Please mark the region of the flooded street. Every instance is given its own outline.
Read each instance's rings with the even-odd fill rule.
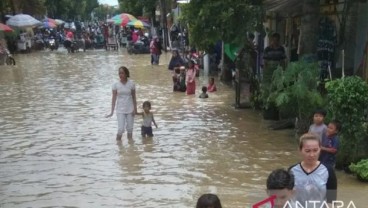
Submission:
[[[16,55],[16,67],[0,66],[0,208],[43,207],[182,207],[195,207],[196,200],[201,194],[209,192],[218,194],[224,207],[232,208],[245,207],[266,197],[265,190],[266,178],[273,169],[282,167],[286,168],[299,161],[296,142],[292,131],[275,131],[267,130],[268,123],[262,120],[258,112],[251,110],[237,110],[232,107],[234,100],[233,90],[217,81],[218,92],[211,94],[209,99],[203,100],[197,98],[202,85],[206,85],[208,77],[201,76],[197,82],[197,93],[194,97],[172,92],[171,75],[167,69],[170,53],[162,56],[160,66],[150,67],[150,55],[128,55],[125,50],[120,52],[92,51],[69,54],[61,50],[56,52],[47,51]],[[133,142],[129,142],[124,134],[122,145],[117,145],[115,138],[117,127],[116,117],[105,118],[111,107],[111,86],[118,78],[118,66],[126,65],[130,69],[131,79],[135,81],[137,90],[138,109],[142,110],[141,106],[144,100],[152,101],[152,110],[159,128],[154,130],[155,137],[151,139],[141,139],[140,134],[141,117],[137,116],[135,120]],[[338,198],[347,201],[353,200],[357,207],[366,207],[368,186],[357,181],[354,176],[338,172]]]

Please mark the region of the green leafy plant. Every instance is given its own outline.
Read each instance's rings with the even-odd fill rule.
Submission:
[[[189,25],[189,32],[190,42],[195,45],[200,49],[208,50],[208,46],[216,43],[219,39],[227,43],[233,43],[239,45],[243,45],[247,40],[246,36],[247,32],[256,30],[262,28],[262,23],[264,12],[260,1],[250,0],[215,0],[217,1],[209,0],[192,0],[187,4],[181,5],[182,10],[181,19],[183,23]]]
[[[337,155],[337,167],[341,166],[345,166],[363,157],[368,155],[368,139],[365,115],[368,105],[368,84],[359,77],[353,76],[335,80],[326,83],[326,87],[328,94],[328,113],[332,119],[336,119],[342,122],[343,126],[342,130],[340,133],[340,149]]]
[[[290,63],[285,70],[280,67],[274,71],[270,88],[269,95],[265,101],[266,105],[270,103],[275,103],[280,110],[281,114],[286,114],[288,117],[297,118],[299,123],[304,125],[298,126],[300,132],[304,132],[308,129],[311,112],[317,108],[323,106],[324,102],[323,98],[317,89],[318,83],[319,69],[317,63],[310,63],[303,61]]]
[[[352,163],[349,167],[350,170],[357,175],[358,179],[363,181],[368,182],[368,159],[364,159],[355,164]]]

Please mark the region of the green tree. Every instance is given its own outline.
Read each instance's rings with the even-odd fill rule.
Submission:
[[[99,6],[98,1],[99,0],[77,0],[79,1],[73,0],[45,0],[45,7],[47,8],[48,16],[54,18],[59,18],[67,20],[71,20],[76,19],[80,17],[82,19],[88,19],[90,18],[90,14],[93,10]]]
[[[158,2],[157,0],[119,0],[119,3],[121,11],[127,13],[131,14],[135,16],[144,16],[152,18],[155,14],[155,9]]]
[[[100,20],[105,20],[107,16],[113,17],[112,16],[117,14],[118,12],[119,14],[119,10],[113,7],[105,5],[99,5],[98,7],[93,10],[95,18],[95,19]]]
[[[85,19],[91,18],[90,17],[90,15],[93,10],[99,6],[99,4],[98,0],[86,0],[86,6],[85,11],[83,17]]]
[[[247,39],[247,32],[257,30],[261,25],[263,21],[263,10],[261,4],[262,1],[247,0],[191,0],[190,3],[182,6],[183,10],[181,19],[185,22],[189,24],[190,37],[191,41],[200,48],[205,49],[210,45],[213,44],[219,40],[222,40],[227,43],[232,43],[242,45],[246,43]]]
[[[14,7],[11,0],[3,0],[1,1],[0,2],[0,15],[2,16],[6,14],[12,14],[14,11]]]
[[[326,88],[328,92],[328,114],[332,119],[336,119],[342,122],[343,126],[342,130],[340,133],[340,149],[337,155],[337,167],[348,165],[352,162],[356,162],[360,159],[368,157],[368,123],[365,117],[367,112],[368,100],[368,85],[362,78],[355,76],[348,77],[331,81],[326,83]]]
[[[71,4],[70,0],[46,0],[45,5],[47,9],[48,13],[48,16],[53,18],[68,19],[69,17],[70,6],[69,5]]]
[[[25,1],[19,0],[1,0],[0,3],[0,14],[16,14],[21,13],[28,14],[34,16],[38,16],[40,17],[45,14],[46,10],[46,8],[44,4],[46,0],[29,0]]]
[[[25,1],[21,1],[21,9],[23,13],[28,14],[33,16],[37,16],[41,18],[42,18],[46,11],[45,2],[45,0],[29,0]]]

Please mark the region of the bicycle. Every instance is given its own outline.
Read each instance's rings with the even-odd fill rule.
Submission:
[[[16,64],[15,60],[9,52],[7,52],[5,61],[6,65],[16,65]]]
[[[5,52],[1,55],[4,56],[4,60],[3,58],[4,62],[2,62],[6,65],[14,65],[16,64],[15,60],[7,49],[6,49],[2,52]],[[1,62],[0,64],[1,66]]]

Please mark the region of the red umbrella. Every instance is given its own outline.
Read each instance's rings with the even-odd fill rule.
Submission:
[[[9,32],[13,32],[13,29],[11,28],[7,25],[0,23],[0,31]]]

